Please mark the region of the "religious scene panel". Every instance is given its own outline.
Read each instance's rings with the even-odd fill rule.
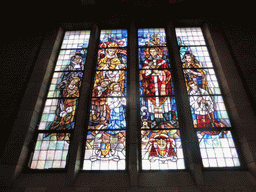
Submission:
[[[118,48],[118,44],[115,42],[113,42],[107,46],[109,47],[105,49],[99,49],[98,52],[98,60],[96,68],[96,70],[125,70],[127,67],[127,49],[125,48]]]
[[[201,46],[199,47],[180,47],[180,54],[181,60],[183,65],[181,66],[184,68],[213,68],[213,66],[212,61],[210,57],[206,46],[201,47]],[[202,53],[197,50],[199,49],[203,49],[206,51],[201,54]]]
[[[39,133],[35,147],[34,154],[33,152],[31,163],[31,169],[41,169],[60,168],[65,168],[66,164],[67,156],[69,148],[71,134],[69,133]]]
[[[201,94],[203,94],[203,92],[208,92],[205,94],[210,95],[216,95],[221,94],[221,91],[219,85],[214,69],[204,69],[192,68],[188,68],[190,69],[185,69],[183,70],[184,74],[185,82],[187,88],[188,94],[190,94],[192,95],[196,93],[194,86],[195,85],[200,93]]]
[[[110,97],[112,96],[105,98],[92,98],[90,110],[89,122],[88,129],[99,130],[109,129],[114,131],[116,129],[126,129],[126,102],[127,102],[125,97]],[[114,96],[115,92],[113,92]]]
[[[113,43],[117,45],[117,47],[126,47],[127,45],[128,33],[127,29],[112,29],[108,30],[101,30],[100,37],[99,49],[100,48],[106,48],[110,46],[110,44],[114,44]]]
[[[125,157],[126,159],[126,131],[122,130],[114,130],[116,131],[110,130],[100,130],[96,131],[88,131],[87,136],[85,151],[84,161],[83,166],[83,170],[125,170],[126,166]]]
[[[54,71],[83,71],[87,54],[87,49],[71,49],[69,50],[60,50],[59,54]]]
[[[231,131],[227,131],[223,130],[221,131],[198,131],[197,134],[200,150],[204,167],[233,167],[240,166],[240,162],[239,160],[237,151],[235,147],[234,141],[232,137]]]
[[[193,122],[195,128],[206,128],[223,127],[221,128],[227,127],[231,127],[231,124],[229,118],[222,96],[209,96],[202,88],[199,92],[197,87],[195,85],[194,90],[196,91],[190,92],[193,94],[190,94],[189,99],[191,110]],[[201,91],[202,94],[198,93]]]
[[[139,79],[140,91],[140,95],[143,96],[163,96],[174,95],[174,86],[172,81],[171,74],[170,70],[140,70]]]
[[[52,168],[61,169],[65,168],[70,140],[71,132],[74,128],[76,111],[80,94],[79,90],[82,82],[84,68],[88,45],[89,45],[90,31],[66,31],[62,42],[61,49],[58,56],[47,95],[47,99],[45,100],[44,107],[38,127],[37,139],[31,161],[29,163],[29,167],[32,169],[50,169]],[[49,134],[42,131],[49,130]]]
[[[168,69],[170,68],[170,64],[168,50],[166,47],[162,47],[156,46],[158,47],[140,48],[138,49],[139,63],[139,69]]]
[[[211,59],[208,50],[206,46],[199,46],[195,47],[185,46],[181,46],[180,49],[180,55],[183,65],[182,67],[185,68],[213,68],[212,60]]]
[[[120,93],[118,94],[114,94],[117,96],[126,96],[127,94],[127,72],[122,70],[118,71],[96,71],[96,74],[94,80],[94,85],[92,93],[92,97],[108,97],[114,92],[114,88],[117,88],[119,85],[120,87]],[[111,74],[113,75],[113,78],[100,78],[106,74],[107,72],[108,76]]]
[[[187,88],[194,126],[196,128],[230,127],[231,126],[230,122],[223,99],[221,95],[221,91],[219,85],[206,44],[204,38],[201,28],[176,28],[176,33],[178,44],[180,48],[180,53],[186,86]]]
[[[80,95],[80,88],[82,80],[83,74],[82,72],[54,72],[52,79],[51,84],[49,88],[47,97],[49,98],[56,97],[61,97],[59,98],[66,97],[79,97]]]
[[[67,130],[74,129],[76,108],[77,108],[78,102],[78,98],[74,99],[48,99],[46,100],[44,109],[41,118],[39,125],[38,130]]]
[[[174,170],[181,169],[185,169],[185,165],[184,160],[182,144],[180,137],[180,131],[177,129],[170,130],[141,130],[141,143],[142,165],[142,170],[165,170],[169,169]]]
[[[85,170],[126,170],[126,165],[125,159],[126,143],[126,109],[127,101],[125,96],[127,95],[127,49],[125,48],[127,45],[127,36],[128,38],[127,30],[123,29],[118,29],[116,30],[101,30],[100,39],[94,84],[92,92],[92,96],[90,108],[89,123],[87,129],[88,129],[83,168]]]
[[[177,109],[175,97],[141,97],[140,100],[140,110],[141,128],[144,129],[164,129],[177,128],[179,127]]]
[[[165,29],[163,28],[145,28],[143,29],[138,29],[138,43],[139,47],[150,46],[166,46],[166,38]]]

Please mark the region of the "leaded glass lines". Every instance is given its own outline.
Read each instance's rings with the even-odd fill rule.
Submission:
[[[90,109],[89,123],[88,128],[84,159],[83,170],[125,170],[126,166],[126,131],[127,127],[126,116],[126,111],[127,101],[126,102],[127,89],[127,30],[123,29],[119,29],[117,30],[101,30],[95,76]]]
[[[198,139],[203,165],[205,167],[229,167],[240,166],[238,156],[231,133],[231,125],[221,92],[209,52],[208,51],[201,28],[195,28],[175,28],[176,32],[177,42],[180,49],[180,55],[189,101],[192,115],[193,123]],[[225,145],[227,141],[231,142],[233,144]]]
[[[65,34],[55,67],[51,82],[49,88],[38,128],[38,134],[30,166],[31,169],[53,169],[65,168],[70,142],[75,124],[75,118],[78,104],[78,100],[80,96],[80,89],[83,77],[84,68],[88,45],[89,43],[90,31],[67,31]]]
[[[166,37],[165,28],[147,28],[138,30],[138,76],[139,115],[141,138],[140,142],[141,150],[141,170],[176,170],[185,169],[181,131],[185,127],[180,127],[176,103],[177,96],[175,92],[171,67],[175,63],[170,60]],[[83,162],[83,170],[126,170],[126,159],[127,105],[127,74],[128,62],[127,53],[129,49],[128,44],[128,31],[124,29],[113,29],[111,30],[101,30],[96,59],[94,80],[91,91],[90,110],[88,118],[88,123],[85,128],[86,132],[85,152]],[[176,34],[188,98],[190,106],[194,129],[197,136],[203,164],[204,167],[238,167],[240,163],[232,135],[233,131],[215,71],[201,28],[176,28]],[[66,167],[70,142],[75,126],[76,114],[80,93],[80,89],[84,74],[86,54],[89,43],[90,31],[66,31],[54,70],[37,131],[37,138],[29,166],[32,169],[58,169]]]
[[[178,120],[177,109],[174,90],[174,86],[172,80],[171,68],[169,59],[168,50],[166,46],[166,38],[165,29],[161,28],[152,28],[148,29],[138,29],[138,42],[139,46],[138,53],[139,59],[138,66],[139,70],[140,104],[141,141],[141,148],[142,170],[184,169],[185,167]]]

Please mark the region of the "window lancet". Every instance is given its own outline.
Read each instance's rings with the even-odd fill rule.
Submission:
[[[98,56],[95,76],[93,88],[88,129],[83,167],[83,170],[125,170],[126,166],[126,131],[127,127],[126,120],[126,109],[127,101],[126,103],[127,89],[127,38],[128,34],[126,29],[120,29],[116,30],[101,30],[99,46],[98,47]]]
[[[83,74],[88,45],[89,45],[90,31],[67,31],[64,36],[64,37],[55,67],[51,82],[38,128],[37,133],[37,139],[31,161],[29,167],[32,169],[41,169],[64,168],[66,167],[67,158],[70,142],[75,125],[76,110],[78,105],[78,100],[80,96],[80,88],[83,77]]]
[[[168,52],[166,45],[166,36],[164,28],[151,28],[149,29],[138,29],[139,59],[139,77],[140,105],[141,139],[141,149],[142,169],[145,170],[183,169],[185,168],[178,118],[174,87],[172,80],[171,69]]]
[[[174,88],[172,72],[174,62],[170,61],[165,32],[165,28],[146,28],[138,30],[138,80],[139,94],[135,97],[139,97],[139,108],[141,159],[142,170],[183,170],[185,166],[180,129],[184,129],[179,123],[176,102],[177,96]],[[126,163],[127,103],[127,76],[128,60],[127,56],[128,46],[128,31],[124,29],[114,29],[110,30],[101,30],[96,60],[94,82],[92,86],[90,106],[86,136],[83,164],[83,170],[126,170]],[[240,167],[240,162],[232,135],[233,129],[228,115],[215,71],[201,28],[195,27],[191,28],[179,28],[175,29],[184,76],[187,94],[189,101],[193,123],[197,137],[203,165],[205,168],[214,167]],[[67,165],[69,147],[75,126],[76,112],[80,95],[80,89],[84,75],[85,63],[90,35],[90,30],[84,31],[67,31],[64,36],[53,74],[36,134],[37,138],[29,164],[29,169],[64,169]]]
[[[210,57],[202,31],[198,26],[193,28],[175,28],[176,32],[177,42],[180,49],[180,56],[188,95],[190,104],[194,128],[196,129],[203,165],[205,167],[233,167],[240,166],[240,163],[231,132],[232,128],[225,106],[213,65]]]

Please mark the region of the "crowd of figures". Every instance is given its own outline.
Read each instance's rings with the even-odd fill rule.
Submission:
[[[177,146],[176,144],[180,137],[179,125],[177,115],[177,109],[175,100],[170,68],[168,62],[168,56],[164,54],[165,47],[163,47],[165,42],[163,37],[159,37],[155,34],[151,36],[147,35],[145,43],[146,48],[140,54],[141,69],[140,74],[141,99],[142,149],[145,153],[142,153],[142,159],[147,159],[154,162],[157,158],[163,164],[166,160],[177,161],[177,152],[179,148],[182,148],[182,145]],[[219,128],[230,127],[228,119],[222,118],[220,111],[226,112],[224,107],[220,107],[223,103],[220,97],[214,95],[214,90],[219,89],[215,74],[209,75],[209,71],[207,66],[202,66],[200,62],[197,60],[190,47],[181,47],[181,57],[186,85],[190,104],[194,127],[197,128]],[[215,139],[226,137],[227,131],[220,131],[213,129],[213,130],[197,132],[199,140],[199,143],[204,137],[207,145],[208,139],[216,138]],[[219,141],[214,143],[215,147],[220,147]],[[170,131],[166,131],[169,129],[173,129]]]
[[[177,114],[177,110],[168,55],[164,36],[159,36],[155,34],[148,35],[144,38],[138,39],[144,47],[139,50],[140,80],[140,109],[142,149],[143,150],[142,159],[147,159],[150,161],[160,160],[163,164],[168,160],[177,161],[177,149],[182,147],[181,142],[178,147],[176,143],[180,138],[179,124]],[[92,95],[86,146],[86,150],[95,150],[89,159],[93,161],[104,159],[118,161],[120,160],[119,152],[125,156],[126,140],[126,97],[127,85],[126,79],[127,57],[127,50],[122,46],[126,43],[122,40],[105,35],[99,46],[98,53],[98,58]],[[182,55],[182,60],[186,85],[189,97],[190,105],[192,111],[194,128],[228,127],[229,124],[217,116],[216,105],[211,86],[213,84],[207,76],[207,70],[202,67],[200,63],[188,48]],[[81,50],[71,57],[70,62],[58,83],[56,89],[60,90],[60,98],[58,102],[54,121],[48,125],[48,130],[68,130],[74,128],[74,122],[75,112],[79,96],[79,90],[82,81],[84,66],[84,55]],[[221,131],[202,131],[200,137],[207,135],[219,135]],[[58,140],[62,140],[71,135],[68,133],[57,133]],[[227,132],[222,132],[223,136]],[[50,134],[45,134],[46,138]]]
[[[121,159],[125,159],[126,135],[126,97],[127,85],[126,78],[127,56],[127,50],[123,48],[119,48],[126,44],[123,39],[110,38],[109,34],[105,34],[100,43],[98,53],[98,61],[97,63],[93,89],[92,94],[91,106],[88,129],[86,145],[87,150],[86,153],[93,149],[92,157],[91,155],[88,159],[93,162],[99,160],[112,160],[117,162]]]

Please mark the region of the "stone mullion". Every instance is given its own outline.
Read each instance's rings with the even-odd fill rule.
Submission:
[[[73,186],[80,169],[83,162],[83,155],[84,145],[86,138],[85,132],[87,128],[88,122],[89,112],[90,114],[89,107],[89,103],[91,96],[91,84],[93,83],[93,79],[95,67],[95,59],[97,55],[98,37],[99,31],[96,23],[91,29],[89,45],[85,63],[85,68],[84,72],[79,101],[77,109],[77,115],[74,133],[71,143],[69,152],[69,156],[68,169],[66,183],[67,186]]]
[[[138,123],[138,117],[137,115],[139,110],[138,107],[137,102],[139,98],[138,97],[137,88],[138,82],[137,78],[138,80],[137,74],[138,76],[137,67],[137,34],[136,29],[133,22],[132,21],[129,32],[128,45],[129,57],[128,74],[128,89],[129,87],[128,94],[129,113],[129,117],[128,121],[129,125],[127,132],[127,138],[128,148],[127,152],[128,162],[128,169],[130,181],[130,186],[135,189],[138,188],[139,166],[138,157],[139,153],[138,152],[139,148]]]
[[[178,116],[183,146],[185,163],[186,167],[190,172],[194,180],[197,185],[203,185],[202,161],[201,158],[200,151],[193,123],[190,107],[189,100],[186,87],[184,77],[181,60],[176,38],[175,34],[175,30],[174,26],[170,23],[167,27],[166,33],[169,51],[170,53],[170,58],[172,66],[172,70],[173,80],[175,88],[175,92],[178,111]]]

